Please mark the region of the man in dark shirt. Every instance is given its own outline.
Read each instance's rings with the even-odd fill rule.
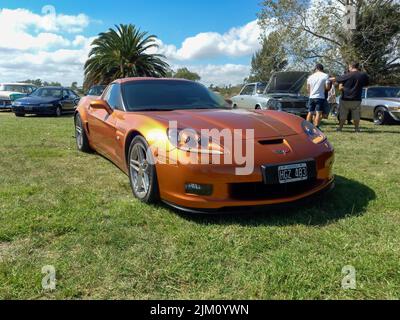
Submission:
[[[336,82],[340,84],[342,89],[342,95],[340,103],[339,126],[338,131],[342,131],[343,127],[345,123],[349,112],[351,112],[355,127],[356,132],[360,132],[359,126],[360,124],[361,110],[362,92],[363,88],[369,85],[369,78],[367,74],[360,71],[360,67],[359,63],[352,63],[349,67],[349,72],[342,76],[335,78]]]

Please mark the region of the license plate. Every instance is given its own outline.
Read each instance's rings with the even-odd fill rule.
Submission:
[[[308,180],[308,168],[306,163],[300,163],[298,164],[293,164],[289,165],[281,166],[278,167],[278,174],[279,184],[283,184]]]
[[[313,180],[317,177],[316,162],[312,159],[308,159],[295,163],[287,163],[271,165],[263,165],[262,168],[263,179],[265,184],[272,185],[286,184]]]

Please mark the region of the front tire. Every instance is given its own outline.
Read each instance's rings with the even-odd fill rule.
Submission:
[[[88,153],[92,151],[90,147],[87,135],[85,130],[80,116],[78,112],[75,117],[75,133],[77,148],[79,151]]]
[[[377,125],[382,125],[387,124],[390,120],[389,116],[386,109],[383,107],[377,107],[374,113],[374,123]]]
[[[151,152],[145,139],[141,136],[137,136],[132,140],[128,155],[129,176],[133,194],[136,198],[145,203],[155,203],[159,201],[159,191],[156,170]]]
[[[59,105],[56,109],[55,114],[56,117],[60,117],[62,114],[62,110],[60,106]]]

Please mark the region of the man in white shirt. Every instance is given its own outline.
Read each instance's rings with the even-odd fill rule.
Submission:
[[[308,78],[307,83],[307,87],[309,95],[309,112],[307,117],[307,121],[314,122],[315,127],[319,127],[323,116],[324,106],[326,102],[326,91],[330,89],[330,85],[329,78],[328,74],[324,73],[324,68],[322,64],[317,64],[314,73]]]

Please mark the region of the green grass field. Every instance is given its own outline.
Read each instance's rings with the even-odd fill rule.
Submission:
[[[97,155],[79,153],[75,148],[73,118],[17,117],[3,111],[0,115],[0,299],[7,299],[293,299],[376,299],[400,299],[400,126],[375,127],[372,123],[363,122],[364,133],[335,133],[335,122],[331,121],[323,127],[336,149],[336,190],[297,206],[267,209],[260,213],[214,216],[199,216],[181,215],[163,206],[147,206],[136,201],[131,194],[128,178],[110,162]],[[57,289],[51,292],[42,290],[42,268],[45,264],[56,267]],[[355,266],[357,273],[357,290],[342,290],[342,268],[347,265]]]

